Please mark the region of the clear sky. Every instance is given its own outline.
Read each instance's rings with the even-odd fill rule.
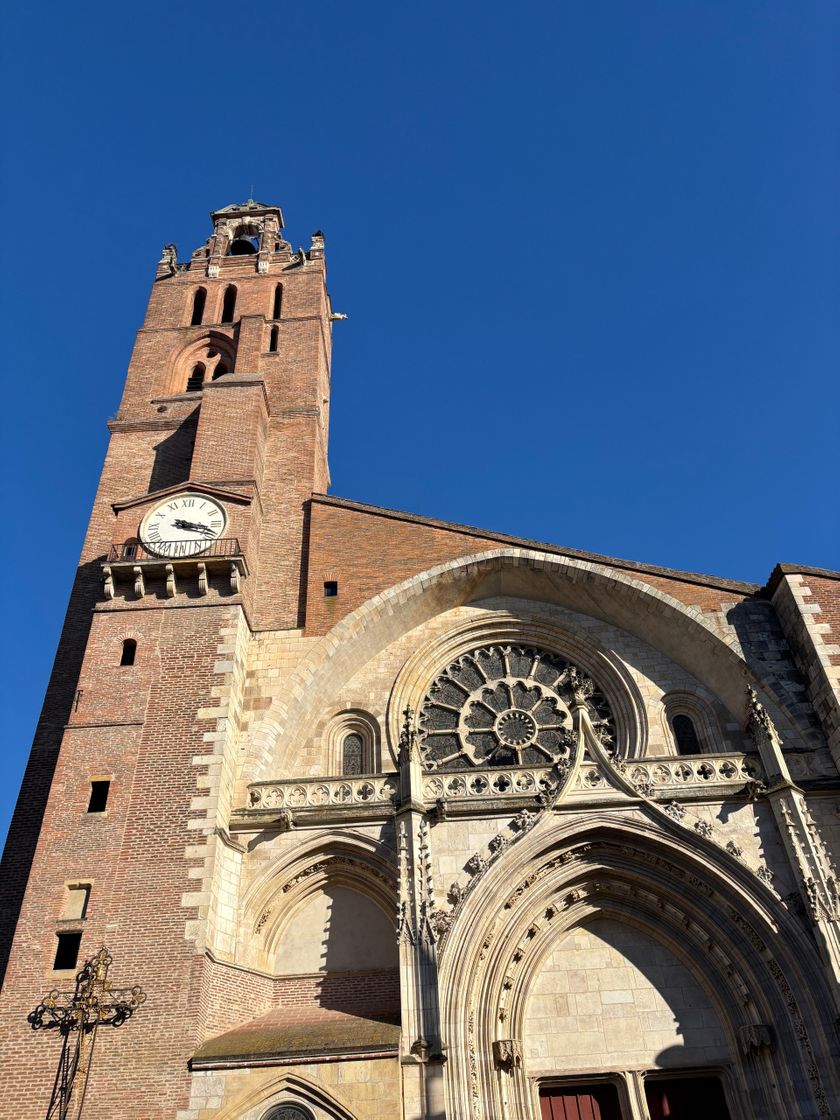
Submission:
[[[834,0],[657,0],[401,3],[304,0],[240,7],[217,3],[47,3],[7,9],[4,39],[4,455],[5,740],[0,758],[0,827],[11,811],[48,675],[114,412],[162,244],[175,241],[183,259],[209,235],[208,211],[249,196],[282,206],[294,248],[324,229],[333,306],[349,316],[335,331],[331,460],[334,494],[616,556],[764,583],[776,561],[840,567],[837,509],[838,376],[839,8]]]

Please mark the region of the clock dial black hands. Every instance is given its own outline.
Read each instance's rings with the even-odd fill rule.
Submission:
[[[199,523],[189,521],[182,519],[174,519],[172,523],[174,527],[187,531],[198,532],[205,536],[214,537],[216,532],[210,526]]]
[[[223,505],[208,495],[184,493],[168,497],[148,512],[141,523],[139,534],[144,547],[153,555],[174,559],[200,555],[224,535],[227,519]]]

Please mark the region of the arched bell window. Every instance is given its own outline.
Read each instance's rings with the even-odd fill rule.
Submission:
[[[221,323],[233,323],[234,317],[236,307],[237,291],[235,285],[229,285],[226,289],[224,295]]]
[[[203,387],[206,371],[206,367],[202,362],[198,362],[193,367],[186,385],[186,391],[191,392],[200,391]]]
[[[207,293],[205,288],[201,287],[194,292],[191,321],[191,325],[201,325],[203,321],[203,317],[206,303],[206,297]]]

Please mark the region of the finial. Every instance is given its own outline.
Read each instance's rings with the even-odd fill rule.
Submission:
[[[755,737],[762,734],[772,738],[775,730],[769,715],[761,702],[755,689],[751,683],[747,683],[745,691],[747,698],[746,725],[748,731]]]
[[[410,761],[420,761],[420,753],[414,723],[414,710],[408,705],[403,712],[404,719],[400,737],[399,761],[401,765]]]

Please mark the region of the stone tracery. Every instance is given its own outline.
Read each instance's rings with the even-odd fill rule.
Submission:
[[[571,663],[550,651],[520,644],[484,645],[457,658],[437,677],[424,698],[419,715],[422,754],[426,769],[450,769],[464,765],[487,766],[531,765],[564,759],[575,745],[570,709],[577,703],[584,703],[601,741],[608,746],[614,742],[614,719],[603,693]]]

